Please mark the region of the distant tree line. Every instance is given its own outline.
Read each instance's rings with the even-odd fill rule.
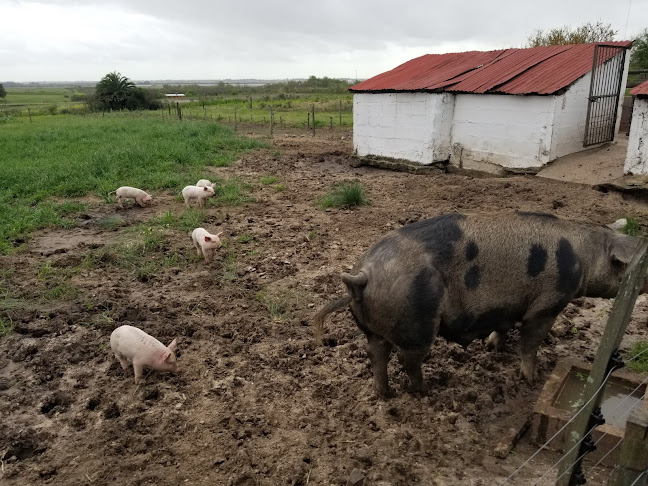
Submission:
[[[165,93],[182,93],[191,98],[207,98],[219,96],[257,96],[272,95],[281,100],[303,94],[340,94],[347,93],[348,88],[354,84],[346,80],[325,77],[321,78],[311,76],[305,80],[291,80],[280,82],[275,82],[257,86],[252,86],[241,84],[226,83],[222,81],[214,85],[204,86],[194,84],[186,85],[177,85],[167,84],[163,86]]]

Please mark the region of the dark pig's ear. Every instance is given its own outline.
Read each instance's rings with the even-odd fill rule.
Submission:
[[[346,273],[342,273],[342,279],[351,294],[353,299],[358,302],[362,301],[362,296],[363,290],[366,285],[368,280],[366,274],[361,271],[356,275],[354,276]]]
[[[608,252],[611,258],[626,264],[630,262],[640,241],[638,238],[627,235],[615,234],[610,237]]]

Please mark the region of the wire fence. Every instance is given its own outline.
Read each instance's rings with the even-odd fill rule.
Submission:
[[[497,486],[502,486],[506,484],[522,471],[528,464],[554,440],[575,420],[591,401],[595,399],[601,390],[605,387],[613,372],[620,368],[615,366],[610,369],[603,381],[601,385],[587,402],[581,406],[579,410],[550,438],[543,444],[526,460]],[[599,425],[593,425],[571,449],[563,454],[560,459],[547,469],[541,477],[531,484],[531,486],[538,486],[542,480],[546,478],[552,470],[558,467],[569,454],[583,443],[590,434]],[[648,383],[648,376],[642,382],[609,412],[610,415],[620,408],[627,400],[634,399],[635,403],[619,418],[625,419],[637,405],[645,399],[646,393],[640,398],[637,398],[632,395]],[[593,470],[600,464],[623,442],[622,438],[589,469]],[[587,453],[583,453],[562,474],[556,477],[555,481],[559,480],[567,473],[571,471],[572,467],[579,463]],[[631,362],[648,352],[648,347],[628,359],[627,362]],[[594,444],[595,446],[606,436],[605,432]],[[641,477],[648,473],[646,471],[637,478],[633,484],[637,483]]]

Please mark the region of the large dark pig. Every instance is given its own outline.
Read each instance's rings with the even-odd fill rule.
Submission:
[[[616,233],[609,228],[558,219],[552,215],[519,212],[499,215],[444,215],[410,224],[386,235],[364,254],[349,274],[343,273],[342,280],[348,288],[348,296],[326,305],[314,318],[316,337],[321,338],[324,320],[329,313],[349,306],[359,328],[366,334],[376,390],[382,397],[391,395],[387,374],[387,365],[393,345],[400,348],[399,357],[415,392],[425,392],[426,386],[422,375],[421,364],[437,334],[466,346],[475,338],[496,338],[520,321],[521,375],[530,382],[534,381],[537,349],[547,335],[557,316],[573,298],[581,296],[612,298],[616,295],[620,282],[639,242],[639,238]]]

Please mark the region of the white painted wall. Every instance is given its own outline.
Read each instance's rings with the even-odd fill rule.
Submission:
[[[624,166],[624,174],[644,174],[648,173],[648,99],[635,99],[634,104],[628,144],[627,155]]]
[[[493,164],[509,168],[538,168],[549,162],[554,115],[555,99],[551,96],[523,96],[484,94],[457,94],[451,136],[453,148],[450,161],[457,166],[480,169],[483,164]]]
[[[454,95],[447,93],[358,93],[353,96],[354,106],[353,110],[354,122],[354,147],[359,156],[374,155],[405,159],[425,164],[448,160],[450,153],[450,132],[452,123],[454,106]]]

